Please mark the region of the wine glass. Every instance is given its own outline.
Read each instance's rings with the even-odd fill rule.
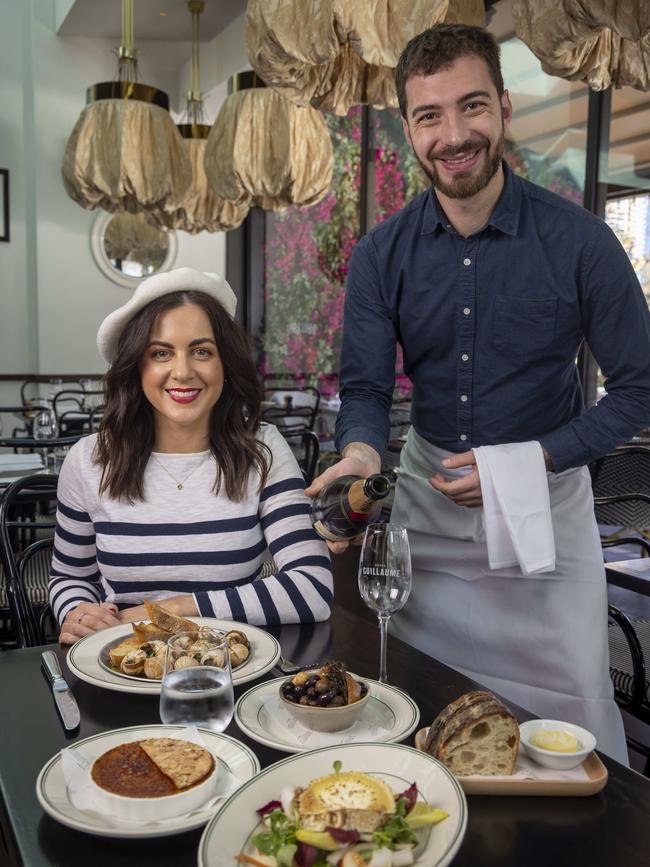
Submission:
[[[54,411],[48,409],[37,413],[33,421],[32,433],[33,439],[42,441],[54,438],[58,433],[58,424]],[[44,448],[40,451],[44,466],[47,466],[47,449]]]
[[[216,630],[201,628],[198,635],[186,632],[177,634],[168,639],[164,663],[160,697],[160,718],[164,724],[192,725],[220,732],[226,728],[233,716],[234,702],[230,656],[225,634]],[[195,647],[200,643],[201,649]]]
[[[388,624],[390,617],[404,606],[409,596],[411,588],[411,560],[409,543],[406,528],[400,525],[387,523],[383,524],[369,524],[365,531],[359,564],[358,581],[360,593],[366,605],[378,614],[380,630],[380,667],[379,682],[384,683],[388,682],[386,657]]]

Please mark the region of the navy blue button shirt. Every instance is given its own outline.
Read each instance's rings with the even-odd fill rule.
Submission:
[[[341,370],[341,407],[336,427],[337,448],[361,440],[383,453],[387,444],[397,342],[403,346],[404,370],[414,383],[411,420],[418,433],[435,445],[458,453],[477,446],[537,440],[548,450],[557,473],[600,457],[650,424],[650,313],[632,267],[616,236],[601,219],[554,194],[513,174],[504,162],[505,186],[486,227],[466,239],[453,230],[432,190],[426,191],[359,241],[351,257],[346,294]],[[584,337],[606,377],[607,396],[585,412],[575,360]]]

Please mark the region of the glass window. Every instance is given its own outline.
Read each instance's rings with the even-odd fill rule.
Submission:
[[[260,370],[266,377],[290,375],[305,384],[316,385],[325,398],[338,391],[338,369],[343,317],[344,288],[349,259],[360,233],[359,209],[360,201],[361,108],[353,108],[345,118],[325,115],[333,141],[334,157],[333,179],[329,192],[321,202],[309,208],[290,208],[280,212],[266,212],[264,262],[265,318],[261,341]]]
[[[496,6],[488,27],[500,43],[502,68],[505,87],[509,92],[513,110],[513,116],[506,134],[506,158],[511,167],[518,174],[549,190],[582,205],[584,188],[588,103],[588,88],[582,83],[547,75],[542,69],[540,62],[527,45],[515,36],[510,0],[505,0]]]

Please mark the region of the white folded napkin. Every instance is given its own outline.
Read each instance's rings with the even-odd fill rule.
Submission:
[[[99,807],[94,789],[90,781],[90,769],[95,758],[85,755],[83,749],[69,747],[61,750],[62,770],[69,800],[78,810],[100,814],[108,825],[122,826],[128,823],[126,819],[110,816],[104,809]],[[215,760],[218,764],[216,794],[194,811],[173,818],[158,821],[151,820],[133,819],[137,823],[149,825],[162,824],[196,814],[212,810],[217,803],[227,797],[239,787],[242,781],[233,774],[213,752]],[[183,739],[199,745],[211,751],[198,730],[194,727],[189,727],[178,733],[163,734],[165,737]],[[139,740],[136,735],[130,740]]]
[[[483,502],[483,516],[490,570],[518,566],[524,575],[547,572],[555,570],[555,548],[547,477],[543,451],[538,441],[473,448],[480,477]]]

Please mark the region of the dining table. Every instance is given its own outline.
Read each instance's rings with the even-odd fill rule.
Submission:
[[[0,653],[0,682],[3,686],[0,746],[0,865],[84,867],[187,867],[196,865],[201,829],[171,836],[143,839],[94,836],[63,826],[45,813],[36,798],[35,781],[42,766],[61,749],[93,734],[129,726],[159,723],[158,696],[110,691],[76,678],[66,666],[66,651],[55,645],[49,645],[57,654],[81,712],[79,729],[67,735],[55,708],[49,685],[41,670],[42,646]],[[458,867],[605,867],[646,867],[650,862],[650,780],[601,754],[609,776],[603,790],[588,797],[467,795],[468,819],[465,837],[452,863]],[[320,624],[284,625],[268,629],[279,640],[283,655],[304,664],[311,664],[315,652],[343,661],[357,674],[368,678],[378,677],[379,635],[376,619],[359,598],[356,579],[358,551],[351,548],[346,554],[334,557],[335,599],[330,620]],[[391,635],[388,646],[388,673],[390,682],[405,691],[416,702],[420,712],[419,726],[427,726],[453,700],[480,685]],[[286,757],[286,753],[258,743],[240,731],[233,720],[225,732],[252,748],[263,768]],[[520,722],[533,717],[528,711],[507,702]],[[252,686],[248,683],[235,687],[235,699]],[[413,733],[404,742],[413,746]]]

